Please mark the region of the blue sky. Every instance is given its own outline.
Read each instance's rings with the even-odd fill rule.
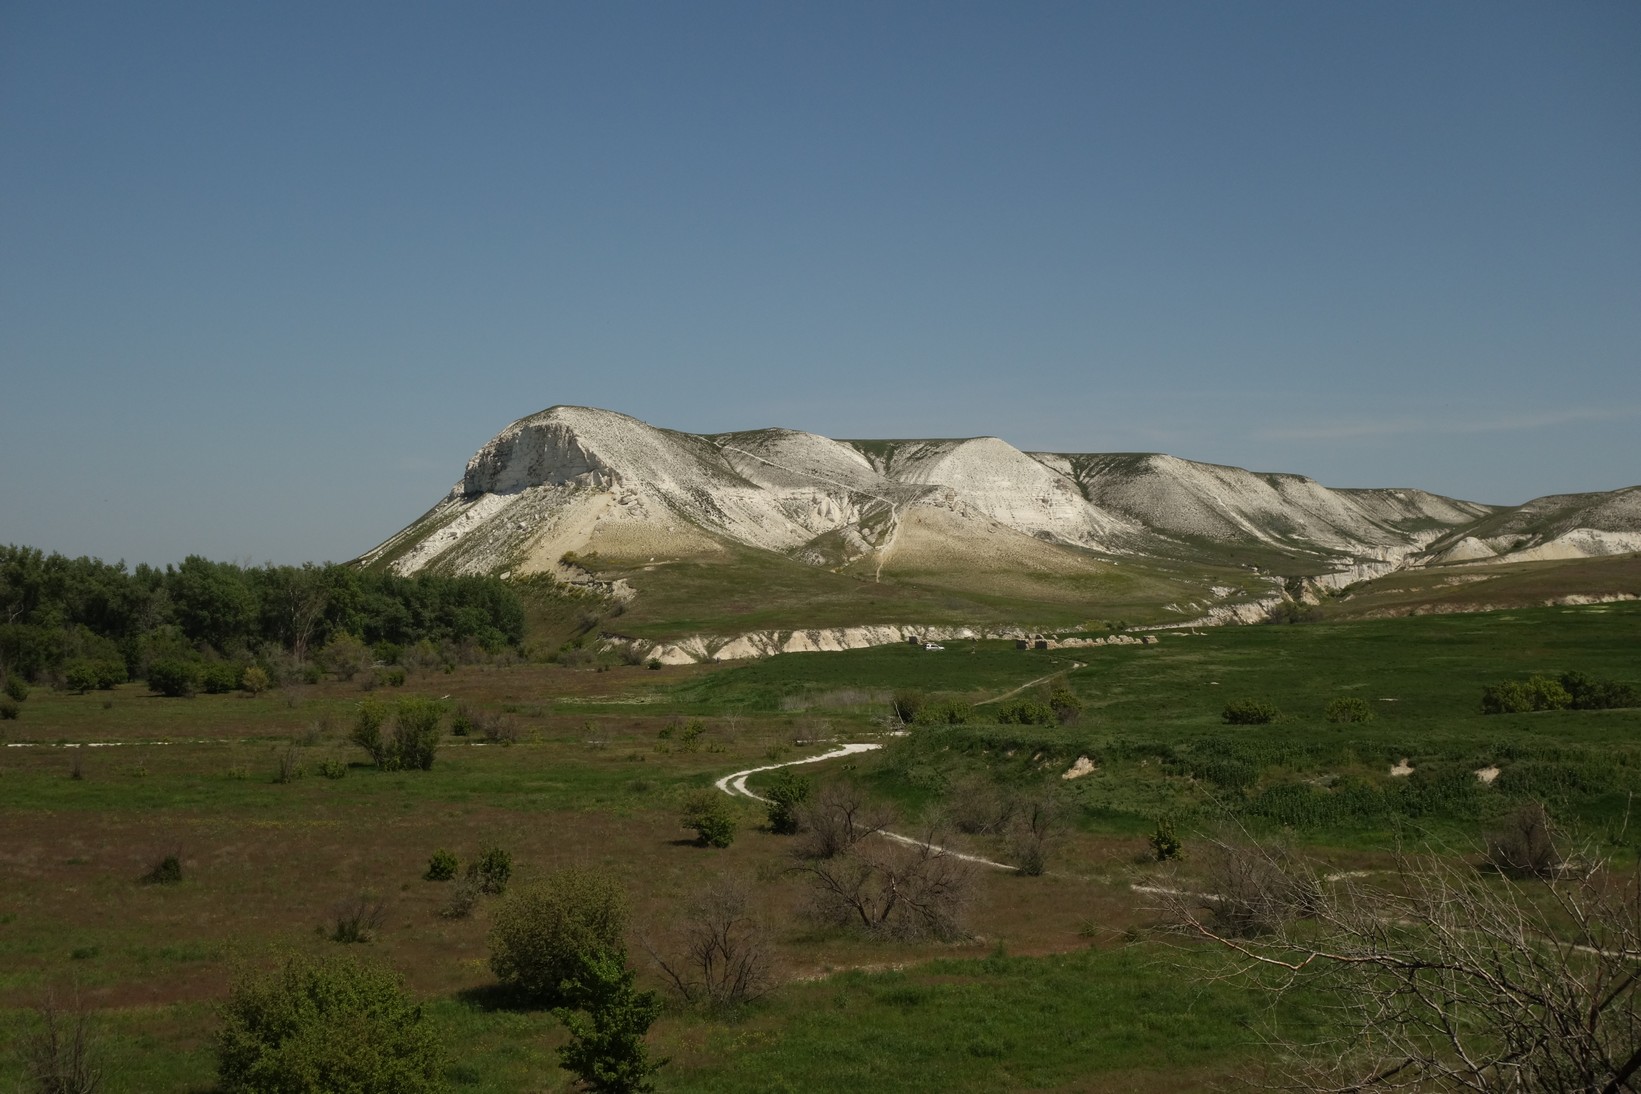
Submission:
[[[480,3],[68,3],[7,0],[0,12],[0,541],[158,564],[192,553],[251,562],[348,559],[434,504],[475,449],[510,420],[559,402],[603,406],[694,433],[778,425],[845,437],[998,435],[1024,449],[1146,451],[1310,475],[1331,486],[1411,486],[1493,503],[1641,483],[1641,6],[1633,3]]]

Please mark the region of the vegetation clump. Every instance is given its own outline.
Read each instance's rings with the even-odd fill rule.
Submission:
[[[267,973],[242,975],[234,984],[222,1012],[222,1027],[216,1038],[217,1074],[224,1094],[264,1094],[268,1092],[346,1091],[350,1094],[429,1094],[442,1089],[443,1051],[420,1005],[411,1001],[397,976],[381,965],[340,957],[320,959],[292,956],[280,968]]]
[[[1359,697],[1337,697],[1328,703],[1324,711],[1324,717],[1330,723],[1366,723],[1373,720],[1374,714],[1367,701]]]
[[[564,986],[579,977],[589,956],[622,950],[629,915],[626,894],[610,876],[596,871],[573,867],[556,872],[535,883],[514,888],[497,907],[489,939],[490,967],[501,982],[532,1002],[548,1005],[571,1003]]]
[[[178,884],[184,879],[180,854],[173,853],[162,857],[155,862],[147,873],[140,879],[143,883],[163,885]]]
[[[452,852],[442,848],[436,850],[430,857],[427,868],[423,876],[424,880],[437,882],[451,880],[455,878],[458,866],[457,856]]]
[[[596,1094],[647,1094],[655,1089],[653,1078],[667,1060],[650,1060],[644,1037],[663,1008],[655,992],[635,990],[634,975],[621,951],[603,950],[588,954],[575,975],[562,985],[568,1004],[557,1011],[571,1038],[558,1051],[562,1068],[577,1076],[583,1088]]]
[[[789,835],[797,833],[800,827],[799,811],[808,798],[811,788],[809,780],[789,770],[782,770],[775,773],[764,793],[768,801],[767,818],[771,831],[776,834]]]
[[[696,832],[698,845],[704,847],[726,848],[733,842],[736,828],[734,813],[727,795],[710,789],[701,789],[690,793],[684,800],[681,817],[682,826]]]
[[[1279,709],[1273,704],[1265,700],[1249,698],[1245,698],[1229,702],[1222,712],[1222,719],[1225,724],[1234,725],[1263,725],[1275,722],[1280,715]]]
[[[484,850],[469,866],[467,872],[479,892],[490,895],[500,895],[505,891],[513,872],[512,854],[501,848],[492,846]]]

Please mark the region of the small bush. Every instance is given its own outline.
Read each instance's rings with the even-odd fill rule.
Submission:
[[[278,784],[288,784],[300,779],[302,775],[301,758],[299,751],[294,744],[289,746],[280,754],[274,778],[274,782]]]
[[[239,977],[222,1012],[223,1027],[216,1037],[219,1081],[224,1094],[262,1094],[272,1092],[346,1091],[350,1094],[429,1094],[444,1088],[440,1077],[444,1060],[437,1035],[426,1020],[422,1007],[408,998],[398,977],[384,966],[337,957],[320,960],[292,956],[282,968],[266,974]]]
[[[1048,701],[1060,724],[1067,725],[1074,723],[1080,718],[1084,708],[1083,702],[1066,686],[1055,688]]]
[[[6,697],[18,703],[25,702],[31,692],[28,684],[20,675],[13,673],[6,678],[3,688],[3,692]]]
[[[167,697],[191,697],[198,687],[200,675],[199,666],[193,662],[177,659],[160,660],[149,668],[147,680],[151,690]]]
[[[1641,690],[1629,685],[1592,677],[1580,672],[1567,672],[1560,677],[1559,682],[1568,694],[1571,708],[1581,710],[1590,710],[1641,707]]]
[[[201,688],[208,694],[226,694],[240,689],[244,670],[238,665],[226,662],[220,662],[205,666],[201,679]]]
[[[579,977],[590,954],[622,951],[628,919],[627,898],[618,883],[606,874],[571,867],[555,873],[539,882],[512,890],[496,910],[489,938],[491,967],[500,981],[535,1002],[553,1005],[565,1002],[563,984]]]
[[[95,664],[87,659],[77,659],[65,665],[63,671],[64,685],[67,690],[77,694],[83,694],[97,687],[97,672]]]
[[[1227,725],[1259,725],[1272,723],[1281,715],[1277,707],[1267,701],[1248,698],[1236,700],[1226,705],[1222,713],[1222,719]]]
[[[801,806],[808,798],[811,787],[809,780],[788,770],[780,770],[772,779],[766,793],[768,799],[767,818],[771,829],[775,834],[789,835],[797,833],[800,827],[799,812]]]
[[[353,728],[350,733],[350,740],[368,753],[377,767],[382,770],[395,770],[398,765],[396,754],[385,739],[382,730],[387,718],[387,708],[382,704],[373,700],[367,700],[360,703],[356,711]]]
[[[14,720],[20,718],[21,706],[18,701],[9,696],[0,697],[0,720]]]
[[[735,833],[735,820],[727,796],[714,790],[703,789],[690,793],[684,801],[681,818],[682,827],[696,831],[698,846],[725,848],[732,844]]]
[[[919,712],[926,701],[925,693],[911,689],[903,689],[895,691],[891,700],[891,708],[896,718],[905,724],[915,723]]]
[[[1022,700],[1013,701],[999,706],[996,719],[1001,724],[1039,725],[1046,726],[1059,724],[1059,718],[1052,706],[1040,700]]]
[[[465,704],[460,704],[452,715],[450,728],[453,736],[462,737],[467,737],[471,735],[475,727],[477,719],[474,711]]]
[[[1521,713],[1565,709],[1573,704],[1573,698],[1559,680],[1536,674],[1525,681],[1506,681],[1484,689],[1481,704],[1483,714]]]
[[[558,1049],[561,1067],[577,1076],[585,1089],[606,1094],[647,1094],[655,1089],[653,1077],[666,1061],[650,1061],[644,1036],[663,1008],[654,991],[636,992],[633,973],[627,966],[621,951],[602,951],[588,954],[575,978],[565,985],[574,1008],[559,1012],[571,1038]]]
[[[347,775],[349,768],[345,761],[334,758],[327,758],[319,763],[319,772],[324,778],[334,780],[343,778]]]
[[[484,850],[468,868],[468,875],[474,879],[481,892],[492,895],[498,895],[504,892],[512,876],[513,865],[510,853],[498,847],[491,847]]]
[[[440,725],[444,712],[443,704],[436,700],[424,698],[404,698],[395,705],[394,718],[395,723],[391,747],[398,767],[410,770],[431,770],[440,739]]]
[[[448,881],[455,878],[458,866],[457,856],[452,852],[442,848],[435,851],[430,857],[427,869],[424,875],[424,880],[437,882]]]
[[[930,700],[920,706],[913,721],[918,725],[956,725],[967,724],[973,720],[974,708],[969,704],[957,699]]]
[[[271,686],[271,680],[267,671],[260,667],[252,665],[246,668],[242,674],[240,684],[241,688],[253,696],[259,696]]]
[[[1359,697],[1342,697],[1331,700],[1326,706],[1324,712],[1325,719],[1331,723],[1366,723],[1373,720],[1374,714],[1367,701]]]
[[[367,943],[375,937],[385,918],[385,902],[371,892],[362,892],[356,896],[338,903],[334,908],[328,937],[335,942],[347,944]]]
[[[1164,862],[1180,858],[1183,851],[1183,844],[1177,834],[1172,820],[1168,818],[1159,818],[1154,831],[1149,840],[1155,861]]]
[[[369,668],[373,660],[372,653],[359,638],[347,633],[337,634],[317,655],[316,659],[322,667],[343,680],[351,680],[359,673]]]
[[[163,856],[153,864],[151,868],[140,880],[146,884],[177,884],[184,880],[180,853]]]
[[[652,658],[647,663],[646,667],[650,670],[658,670],[662,668],[662,663],[657,659]]]

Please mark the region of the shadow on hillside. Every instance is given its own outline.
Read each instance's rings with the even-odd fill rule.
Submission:
[[[454,994],[457,1000],[473,1009],[489,1013],[501,1012],[522,1013],[545,1009],[512,986],[495,983],[464,989]]]

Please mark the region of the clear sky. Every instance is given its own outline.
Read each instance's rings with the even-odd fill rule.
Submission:
[[[511,420],[559,402],[601,406],[691,433],[782,425],[842,437],[997,435],[1027,450],[1169,452],[1189,458],[1307,474],[1331,486],[1410,486],[1492,503],[1641,483],[1641,3],[1476,2],[788,3],[0,2],[0,542],[158,564],[191,554],[256,563],[351,558],[437,502],[473,451]]]

